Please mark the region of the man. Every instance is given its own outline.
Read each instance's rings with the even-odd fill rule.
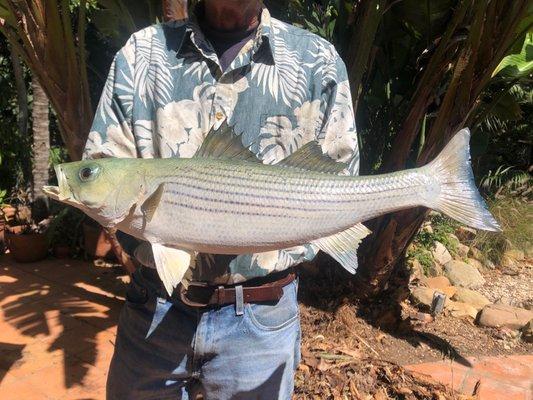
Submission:
[[[272,18],[260,0],[206,0],[199,4],[190,20],[156,25],[135,33],[115,57],[86,147],[85,157],[192,157],[209,131],[218,128],[225,120],[240,135],[242,142],[265,163],[279,162],[309,141],[318,140],[326,155],[349,164],[348,173],[358,173],[357,141],[346,69],[333,46],[317,36]],[[201,255],[189,279],[193,282],[188,288],[179,287],[171,297],[166,294],[152,264],[147,246],[123,239],[124,247],[143,264],[134,274],[127,295],[127,302],[120,317],[116,346],[109,373],[107,392],[109,399],[195,399],[198,392],[206,399],[290,399],[293,389],[294,371],[299,362],[300,328],[293,266],[315,256],[317,250],[309,245],[273,252],[232,256]]]

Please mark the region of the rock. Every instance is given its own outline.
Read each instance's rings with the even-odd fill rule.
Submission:
[[[503,275],[515,276],[519,275],[519,270],[517,266],[516,265],[512,265],[510,266],[502,267],[501,271]]]
[[[485,258],[480,250],[474,247],[470,247],[469,250],[468,256],[474,259],[481,261],[483,261]]]
[[[430,314],[421,312],[416,312],[418,313],[413,313],[410,317],[411,319],[416,320],[423,323],[430,323],[434,321],[434,317]]]
[[[499,328],[504,327],[511,329],[518,330],[528,323],[533,317],[533,311],[523,309],[502,304],[491,304],[486,306],[481,310],[478,323],[483,326]]]
[[[421,280],[421,284],[425,286],[430,288],[435,289],[445,294],[446,294],[447,298],[451,298],[455,294],[457,289],[453,286],[450,285],[450,281],[444,276],[438,276],[436,277],[425,278]]]
[[[500,265],[504,268],[514,268],[516,264],[516,260],[504,254],[501,258],[500,263]]]
[[[477,270],[481,272],[484,268],[483,263],[477,260],[478,259],[468,258],[466,261],[468,264],[474,266]]]
[[[421,282],[424,286],[431,288],[438,289],[442,289],[451,285],[449,279],[444,276],[438,276],[436,277],[431,277],[422,279]]]
[[[443,244],[437,241],[435,241],[434,246],[432,253],[434,260],[438,263],[442,265],[444,265],[453,259],[449,252]]]
[[[458,243],[457,248],[457,255],[462,258],[467,258],[470,249],[469,246],[465,245],[461,243]]]
[[[447,235],[450,240],[451,241],[456,243],[456,244],[460,243],[460,241],[456,235],[452,233],[451,233],[447,234]]]
[[[478,311],[477,309],[469,304],[461,302],[455,301],[447,301],[445,308],[452,316],[457,318],[464,317],[470,317],[474,319],[477,317]]]
[[[497,267],[496,266],[493,261],[489,260],[491,259],[486,259],[484,262],[484,266],[489,269],[493,270]]]
[[[470,242],[476,237],[477,233],[475,229],[468,227],[460,226],[462,227],[458,227],[455,231],[455,234],[461,242]]]
[[[412,302],[416,305],[422,305],[427,307],[431,307],[433,296],[435,289],[423,287],[417,287],[412,290],[411,295]]]
[[[533,319],[521,328],[522,338],[525,342],[529,343],[533,343]]]
[[[451,300],[468,304],[474,307],[478,311],[487,305],[492,303],[485,296],[478,292],[469,289],[458,287],[460,288],[456,288],[456,291]]]
[[[514,249],[509,249],[504,252],[503,257],[507,257],[515,261],[521,261],[525,260],[525,255],[523,251],[522,250]]]
[[[432,227],[430,223],[428,222],[429,223],[425,223],[422,227],[422,231],[426,232],[430,234],[432,234],[434,232]]]
[[[424,278],[424,273],[423,268],[419,261],[416,259],[412,259],[408,261],[408,265],[410,273],[410,281],[417,279],[420,280]]]
[[[444,274],[448,277],[450,281],[453,285],[458,286],[469,288],[475,288],[480,286],[484,284],[485,280],[478,270],[474,267],[462,261],[452,260],[445,265],[444,270]]]
[[[414,304],[419,306],[423,306],[426,308],[431,308],[432,303],[435,290],[440,292],[441,291],[433,288],[423,287],[417,287],[412,290],[411,294],[411,298]],[[446,302],[449,301],[447,297]]]
[[[431,266],[430,266],[428,270],[428,274],[430,277],[434,277],[441,276],[443,273],[443,269],[441,265],[435,262],[433,262]]]

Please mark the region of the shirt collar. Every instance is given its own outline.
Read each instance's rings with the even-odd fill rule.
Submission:
[[[261,18],[255,38],[250,44],[242,49],[240,54],[246,52],[241,63],[243,65],[247,62],[249,63],[253,55],[265,44],[265,47],[270,51],[272,60],[274,60],[275,50],[275,41],[273,40],[272,19],[270,13],[266,7],[263,7],[261,14]],[[185,26],[186,31],[191,41],[197,49],[201,52],[203,56],[217,62],[217,56],[201,30],[196,13],[192,12]],[[177,52],[179,54],[182,46],[181,45]]]

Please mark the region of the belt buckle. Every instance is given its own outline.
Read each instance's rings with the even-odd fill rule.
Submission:
[[[191,301],[187,296],[188,288],[187,288],[182,284],[180,287],[179,293],[181,301],[185,304],[191,307],[199,308],[203,308],[209,306],[209,303],[202,303]],[[199,287],[205,288],[209,286],[207,283],[199,282],[189,282],[188,287],[194,286]]]

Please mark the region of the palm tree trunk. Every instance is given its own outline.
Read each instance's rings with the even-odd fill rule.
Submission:
[[[49,101],[44,91],[37,78],[34,77],[32,81],[33,97],[33,127],[32,131],[33,135],[32,191],[33,202],[39,212],[43,213],[39,219],[35,214],[34,218],[38,220],[46,217],[45,212],[47,208],[47,197],[42,190],[43,186],[48,185],[49,175],[49,161],[50,145],[49,122]]]

